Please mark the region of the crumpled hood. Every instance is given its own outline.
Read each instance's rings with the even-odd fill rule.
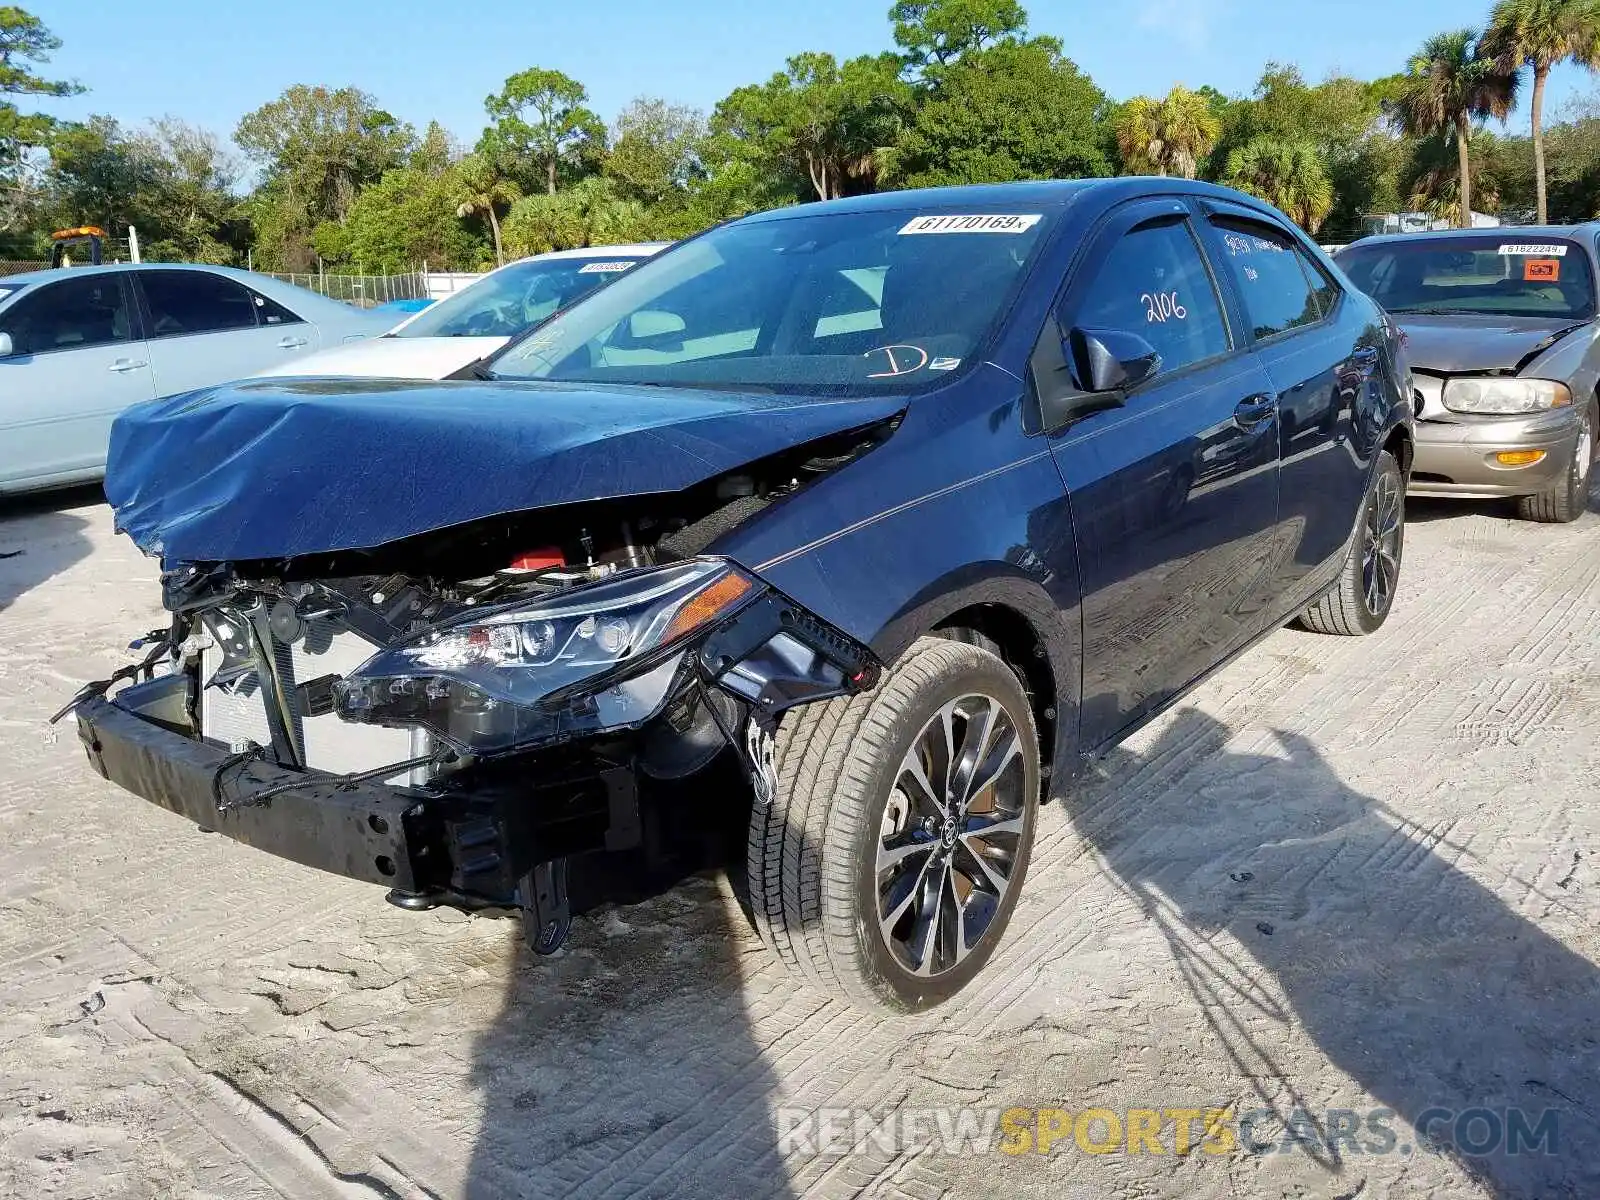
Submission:
[[[128,408],[112,427],[105,488],[120,530],[169,562],[250,560],[366,548],[480,518],[575,502],[678,491],[773,453],[890,418],[904,407],[903,398],[824,399],[697,390],[540,383],[406,382],[391,380],[261,379],[207,389]]]
[[[1446,374],[1457,374],[1515,370],[1526,358],[1548,346],[1565,334],[1587,323],[1563,319],[1398,313],[1391,315],[1407,336],[1406,353],[1413,368]]]

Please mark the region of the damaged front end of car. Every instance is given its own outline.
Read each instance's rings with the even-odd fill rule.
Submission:
[[[165,580],[173,622],[141,665],[143,677],[112,696],[90,695],[75,704],[80,736],[98,772],[143,797],[245,843],[315,867],[386,886],[401,907],[522,911],[536,949],[559,946],[569,918],[564,862],[575,854],[635,849],[651,784],[693,777],[730,745],[743,760],[757,801],[770,794],[770,739],[777,717],[790,707],[871,687],[878,669],[871,653],[728,560],[704,555],[655,565],[554,562],[560,551],[547,547],[492,575],[448,583],[398,574],[309,579],[246,575],[234,568],[181,567]]]
[[[613,495],[485,516],[356,550],[299,544],[288,557],[168,561],[162,584],[171,625],[134,644],[144,656],[109,680],[89,685],[68,705],[95,770],[131,792],[248,846],[389,889],[389,900],[411,910],[443,906],[524,917],[531,945],[545,953],[559,946],[570,920],[566,865],[575,855],[651,848],[649,830],[671,825],[716,785],[708,771],[717,760],[740,762],[754,803],[770,799],[772,737],[785,710],[872,687],[881,668],[868,647],[823,621],[714,548],[722,536],[874,448],[894,428],[892,419],[842,427],[670,492]],[[137,541],[150,553],[171,551],[154,539],[208,506],[198,503]]]

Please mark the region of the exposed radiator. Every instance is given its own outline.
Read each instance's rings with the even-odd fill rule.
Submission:
[[[310,716],[295,711],[294,722],[307,767],[334,773],[360,772],[425,754],[430,750],[426,733],[346,723],[333,714]],[[372,656],[379,647],[325,619],[309,622],[304,636],[290,646],[274,638],[273,651],[290,705],[294,706],[294,686],[328,675],[344,676]],[[202,731],[206,739],[236,749],[246,740],[265,746],[272,742],[262,690],[253,672],[228,689],[204,686],[200,702]],[[216,645],[203,651],[201,683],[212,680],[222,663],[222,651]],[[391,782],[406,782],[409,776],[404,772]]]

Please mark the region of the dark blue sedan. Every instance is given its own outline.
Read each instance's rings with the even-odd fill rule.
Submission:
[[[784,209],[725,225],[674,247],[511,344],[471,379],[425,384],[378,380],[254,380],[133,409],[116,423],[106,489],[121,528],[163,561],[171,629],[155,635],[133,686],[89,685],[74,706],[96,769],[147,799],[257,848],[388,888],[394,904],[520,913],[535,950],[555,949],[569,926],[568,862],[596,852],[664,852],[658,833],[738,811],[752,917],[772,950],[802,978],[856,1002],[916,1011],[944,1000],[970,981],[996,949],[1024,882],[1040,803],[1069,791],[1083,768],[1252,644],[1292,619],[1326,634],[1370,634],[1384,623],[1397,590],[1412,439],[1410,373],[1389,320],[1280,213],[1240,193],[1181,180],[1123,179],[904,192]]]

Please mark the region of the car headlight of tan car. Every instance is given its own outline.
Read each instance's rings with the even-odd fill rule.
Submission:
[[[1572,405],[1572,393],[1566,384],[1549,380],[1509,378],[1456,378],[1448,381],[1443,389],[1442,402],[1445,408],[1455,413],[1511,415],[1535,413]]]

